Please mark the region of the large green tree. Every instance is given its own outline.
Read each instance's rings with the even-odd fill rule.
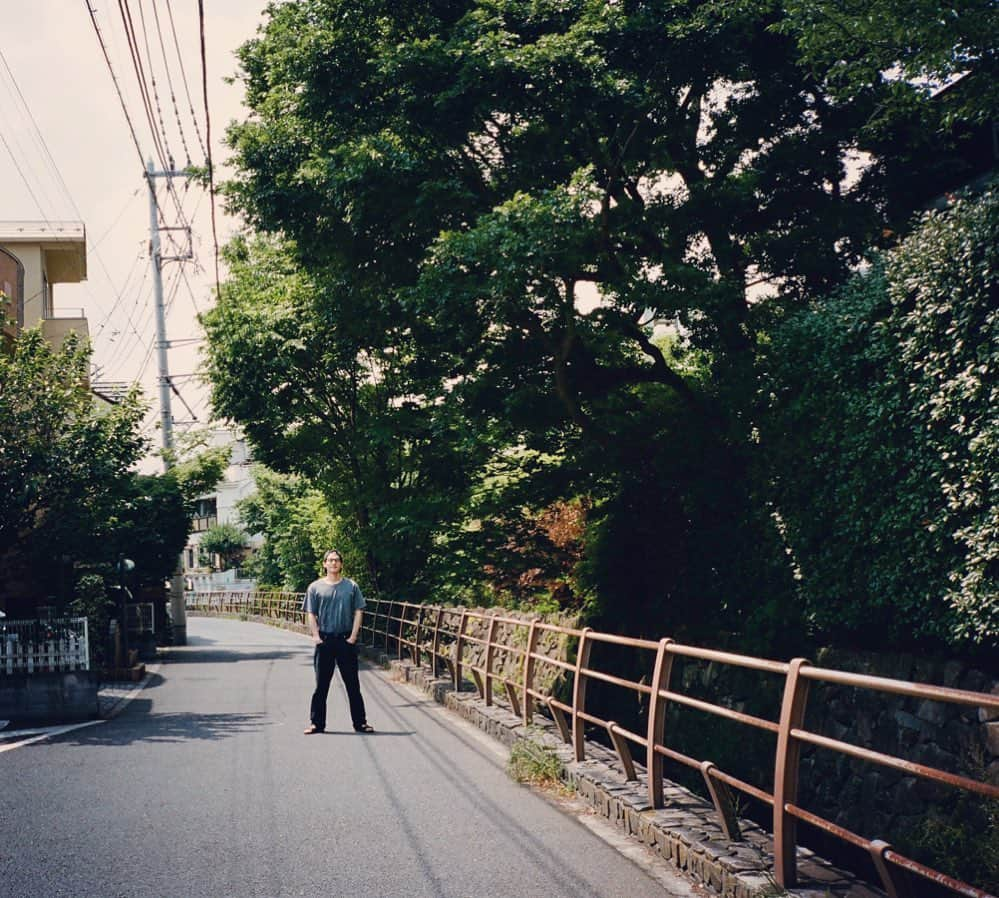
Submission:
[[[821,82],[796,67],[794,41],[771,31],[774,14],[683,4],[660,8],[587,2],[564,4],[509,2],[430,4],[312,2],[272,6],[268,25],[239,53],[252,117],[229,130],[239,175],[229,188],[230,198],[256,228],[290,236],[300,263],[338,289],[326,291],[325,304],[341,306],[338,338],[347,315],[374,326],[379,348],[397,350],[392,363],[427,378],[423,396],[441,395],[483,426],[502,421],[509,441],[560,440],[559,429],[572,424],[624,466],[638,465],[648,448],[613,439],[619,421],[644,405],[640,386],[653,383],[674,393],[692,418],[710,421],[719,440],[744,441],[752,386],[753,324],[749,290],[760,280],[793,290],[824,286],[840,277],[869,218],[862,200],[841,190],[852,127],[867,109],[828,102]],[[651,322],[673,320],[700,345],[709,347],[720,391],[695,390],[651,337]],[[719,475],[725,481],[742,481],[745,464],[736,452]],[[736,397],[719,404],[711,391]]]
[[[842,187],[856,131],[875,106],[875,94],[839,104],[829,96],[822,76],[799,66],[795,42],[772,28],[781,20],[778,7],[705,3],[662,4],[482,2],[423,4],[312,2],[271,7],[269,24],[240,54],[252,117],[229,131],[239,175],[229,195],[255,226],[292,235],[305,262],[349,273],[361,315],[373,307],[407,315],[430,352],[447,352],[463,376],[485,368],[509,384],[539,376],[570,419],[600,437],[600,410],[607,396],[634,383],[659,382],[676,391],[697,415],[702,404],[647,335],[649,319],[678,320],[700,343],[717,348],[716,364],[730,390],[748,387],[754,330],[751,290],[765,282],[786,292],[824,288],[841,277],[871,223],[863,192]]]
[[[116,564],[121,555],[136,561],[133,583],[153,586],[170,576],[188,535],[191,500],[219,481],[226,462],[219,452],[203,452],[180,463],[164,475],[141,475],[132,470],[148,447],[140,428],[144,408],[137,390],[110,406],[96,399],[86,384],[91,349],[74,334],[59,348],[53,348],[36,328],[22,333],[0,357],[0,563],[5,594],[28,614],[36,604],[63,603],[73,596],[75,578],[81,571],[117,582]]]
[[[208,529],[202,536],[199,542],[199,549],[211,555],[218,555],[220,559],[221,570],[227,570],[239,559],[248,542],[246,533],[238,526],[232,523],[220,523]]]
[[[100,556],[113,533],[113,522],[132,484],[131,466],[137,462],[146,446],[139,429],[143,409],[135,391],[110,408],[100,408],[86,384],[90,353],[86,344],[71,334],[60,349],[54,349],[35,328],[20,334],[8,353],[0,352],[0,563],[5,569],[4,580],[12,593],[18,583],[37,583],[43,570],[49,582],[45,584],[46,596],[60,591],[57,575],[77,561],[88,561]],[[71,582],[62,584],[66,593],[73,591]]]
[[[372,589],[411,590],[430,549],[434,528],[455,510],[468,488],[467,472],[485,449],[466,439],[458,417],[446,409],[431,417],[420,412],[442,395],[440,382],[402,364],[414,351],[402,327],[385,317],[371,318],[355,307],[351,284],[326,272],[306,274],[285,242],[264,239],[234,244],[229,250],[230,277],[217,304],[203,319],[208,340],[207,361],[215,410],[242,423],[261,460],[277,472],[302,474],[325,496],[331,514],[350,530],[350,540],[362,555]]]
[[[948,119],[989,120],[999,113],[999,11],[991,0],[794,0],[782,0],[788,15],[781,28],[795,37],[807,63],[829,74],[830,86],[838,96],[849,97],[884,84],[894,84],[896,101],[903,101],[912,94],[930,94],[955,79],[973,72],[976,86],[944,108]],[[883,115],[899,111],[888,106],[879,111]]]
[[[327,549],[336,548],[342,552],[349,565],[354,558],[364,556],[351,538],[352,529],[347,521],[336,518],[323,494],[298,476],[278,474],[258,464],[254,469],[255,492],[239,502],[238,508],[241,519],[249,530],[263,535],[264,543],[248,560],[247,565],[261,586],[302,592],[320,573],[320,560]]]
[[[892,174],[894,117],[875,129],[868,125],[902,88],[882,79],[859,91],[840,91],[834,66],[816,64],[782,4],[726,2],[633,3],[472,0],[430,3],[305,0],[270,6],[266,25],[238,54],[251,116],[228,131],[237,174],[227,188],[230,201],[256,229],[284,237],[283,251],[308,278],[309,304],[267,303],[255,319],[257,333],[238,347],[259,360],[218,355],[219,405],[239,420],[260,421],[259,407],[270,403],[274,413],[259,435],[276,463],[332,484],[329,454],[308,436],[328,418],[321,406],[297,401],[316,371],[283,362],[303,346],[339,388],[362,383],[351,370],[362,351],[370,355],[367,389],[389,371],[384,434],[408,426],[448,444],[459,419],[486,444],[521,447],[565,460],[560,498],[537,479],[534,511],[584,492],[594,496],[594,545],[627,546],[628,528],[643,535],[635,545],[636,563],[649,563],[651,547],[671,539],[685,582],[731,596],[717,604],[746,615],[767,596],[789,596],[789,582],[758,471],[767,464],[756,440],[759,343],[772,313],[839,283],[904,203]],[[373,539],[389,546],[417,515],[422,536],[432,535],[463,495],[447,490],[436,508],[423,488],[400,518],[398,495],[378,495],[373,478],[354,469],[336,487],[366,491],[352,502]],[[635,605],[676,596],[654,566],[635,577]],[[300,316],[323,322],[340,361],[322,354],[288,322]],[[678,332],[686,351],[671,355],[655,337],[663,324]],[[267,387],[251,397],[244,371],[260,363]],[[235,291],[266,293],[267,272],[257,272]],[[219,316],[216,340],[247,326]],[[699,353],[705,377],[693,377],[680,360]],[[874,165],[855,171],[864,150],[877,153]],[[452,478],[467,480],[474,456]],[[418,571],[426,553],[404,559]]]

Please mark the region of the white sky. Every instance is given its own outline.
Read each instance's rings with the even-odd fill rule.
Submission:
[[[88,11],[87,0],[0,0],[0,49],[10,73],[0,59],[0,131],[6,144],[0,140],[0,220],[83,220],[87,229],[88,281],[79,285],[55,285],[55,313],[87,315],[99,381],[140,382],[151,405],[145,424],[155,446],[160,444],[155,328],[152,306],[152,279],[148,255],[149,201],[143,170]],[[179,169],[186,162],[154,17],[154,1],[181,121],[193,164],[204,164],[178,63],[178,45],[202,138],[205,132],[197,0],[128,0],[144,67],[148,68],[146,34],[169,147]],[[243,115],[240,84],[226,85],[223,79],[236,73],[235,49],[255,33],[265,0],[205,0],[208,89],[216,180],[227,153],[221,143],[228,122]],[[214,257],[207,192],[180,180],[173,182],[193,227],[194,262],[164,264],[164,287],[168,301],[177,288],[167,316],[167,337],[172,341],[192,341],[201,336],[195,315],[210,305],[214,283]],[[160,169],[144,111],[117,0],[90,0],[135,128],[144,159],[152,156]],[[198,343],[188,342],[169,350],[169,371],[182,396],[204,426],[208,417],[206,389],[194,378],[199,366]],[[221,245],[237,226],[218,209],[218,237]],[[173,417],[180,423],[192,419],[184,404],[173,395]],[[179,224],[172,201],[161,200],[168,225]],[[174,44],[168,12],[172,10],[177,39]],[[142,468],[154,470],[159,465],[148,461]],[[172,254],[165,241],[163,255]]]

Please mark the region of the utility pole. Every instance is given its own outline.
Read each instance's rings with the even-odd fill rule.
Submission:
[[[160,228],[155,178],[189,177],[186,171],[155,171],[151,159],[147,163],[146,176],[149,190],[150,208],[150,256],[152,264],[159,376],[158,381],[160,399],[161,433],[165,470],[169,471],[174,464],[173,418],[171,404],[171,383],[169,375],[167,352],[170,345],[166,335],[166,318],[162,278],[162,266],[164,261],[182,261],[192,258],[192,254],[163,258],[161,251],[160,230],[175,228]],[[173,627],[173,640],[176,645],[186,645],[186,612],[183,590],[182,562],[179,557],[170,586],[170,608]]]

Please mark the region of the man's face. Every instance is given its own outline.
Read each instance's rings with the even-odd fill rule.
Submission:
[[[342,560],[338,554],[334,552],[327,555],[324,562],[324,566],[327,574],[331,576],[338,576],[342,568]]]

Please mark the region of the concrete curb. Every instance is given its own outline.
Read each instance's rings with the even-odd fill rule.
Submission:
[[[154,676],[158,674],[160,667],[160,663],[146,664],[146,672],[142,679],[135,683],[124,681],[103,684],[98,691],[99,718],[104,719],[110,719],[121,713],[127,704],[143,690]]]
[[[561,741],[552,722],[538,715],[530,727],[503,705],[487,706],[475,691],[457,692],[449,678],[433,677],[431,670],[386,655],[368,645],[360,647],[368,659],[392,670],[394,678],[412,685],[508,747],[522,740],[556,756],[561,763],[562,777],[594,811],[646,846],[691,880],[708,887],[724,898],[761,898],[786,894],[795,898],[884,898],[884,894],[805,849],[799,849],[799,886],[792,892],[782,892],[772,876],[772,839],[756,822],[740,820],[744,842],[727,842],[710,803],[681,786],[665,781],[666,807],[656,810],[649,805],[644,771],[637,772],[638,782],[628,782],[616,753],[601,745],[587,742],[585,761],[575,762],[572,748]]]

